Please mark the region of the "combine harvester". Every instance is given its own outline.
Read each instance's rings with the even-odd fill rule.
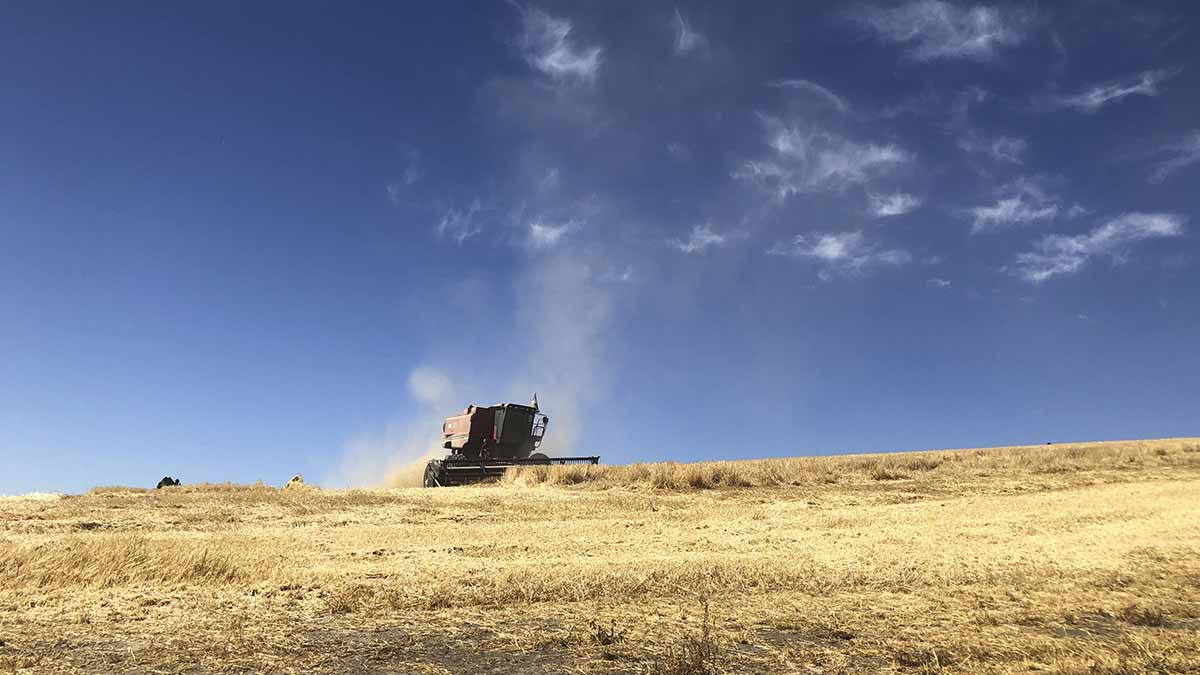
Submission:
[[[599,456],[552,458],[536,451],[544,438],[549,418],[540,413],[535,393],[530,406],[510,403],[484,407],[470,404],[461,415],[449,417],[444,421],[442,447],[450,451],[447,457],[429,461],[424,469],[423,487],[441,487],[471,484],[502,476],[509,467],[517,466],[563,464],[598,464]]]

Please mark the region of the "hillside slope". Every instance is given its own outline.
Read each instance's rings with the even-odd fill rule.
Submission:
[[[1156,441],[679,465],[524,470],[499,485],[440,490],[288,490],[243,486],[188,486],[157,491],[102,487],[83,497],[0,499],[0,672],[86,672],[714,673],[862,672],[1199,672],[1200,659],[1200,438]]]

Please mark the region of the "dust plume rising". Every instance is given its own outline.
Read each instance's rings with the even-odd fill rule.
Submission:
[[[360,435],[347,443],[341,461],[326,481],[333,486],[352,487],[420,487],[425,463],[430,459],[442,457],[446,453],[441,447],[441,419],[462,405],[454,401],[455,389],[449,377],[439,369],[429,366],[415,368],[408,378],[407,386],[409,395],[416,404],[405,417],[391,421],[382,431]]]
[[[551,421],[541,451],[549,455],[594,454],[597,449],[577,446],[583,432],[584,411],[601,397],[607,386],[604,346],[613,311],[613,286],[595,271],[586,256],[564,249],[541,252],[532,258],[528,269],[515,280],[517,304],[513,312],[512,334],[518,336],[510,347],[525,358],[510,359],[507,355],[488,361],[489,365],[511,363],[513,367],[458,377],[457,382],[471,385],[457,387],[445,368],[434,365],[420,366],[410,374],[406,387],[413,403],[405,416],[392,421],[380,432],[363,435],[347,443],[343,459],[329,481],[334,485],[353,486],[420,487],[426,461],[448,454],[441,446],[441,421],[470,404],[488,405],[501,402],[527,402],[534,391]],[[483,335],[479,344],[465,346],[472,353],[489,354],[499,349],[495,340]]]
[[[536,258],[529,272],[518,282],[518,295],[522,300],[518,313],[519,323],[529,327],[527,350],[528,360],[508,391],[512,401],[524,401],[536,390],[544,411],[551,420],[541,452],[552,456],[590,450],[577,446],[583,431],[583,411],[601,397],[608,383],[602,365],[604,358],[604,337],[611,322],[613,303],[611,288],[598,277],[586,257],[564,250]]]
[[[440,447],[434,445],[422,455],[412,460],[406,460],[404,454],[398,455],[392,467],[386,471],[383,481],[383,486],[394,488],[421,487],[423,484],[424,472],[426,464],[429,460],[443,458],[447,452]]]

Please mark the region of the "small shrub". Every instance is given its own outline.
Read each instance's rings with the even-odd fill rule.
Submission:
[[[719,656],[720,650],[713,633],[708,601],[703,604],[703,621],[699,634],[685,636],[678,645],[669,647],[665,654],[647,665],[643,672],[647,675],[716,675],[715,663]]]
[[[591,624],[591,638],[597,644],[603,646],[608,646],[625,641],[626,631],[617,628],[615,622],[611,622],[608,628],[594,620]]]

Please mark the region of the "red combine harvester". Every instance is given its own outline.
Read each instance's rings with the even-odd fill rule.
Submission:
[[[446,418],[443,428],[442,447],[451,453],[443,459],[432,460],[426,465],[423,481],[424,487],[439,487],[471,484],[502,476],[509,467],[516,466],[560,464],[598,464],[599,456],[552,458],[536,451],[544,437],[549,420],[539,409],[536,394],[530,406],[510,403],[484,407],[471,404],[462,414]]]

